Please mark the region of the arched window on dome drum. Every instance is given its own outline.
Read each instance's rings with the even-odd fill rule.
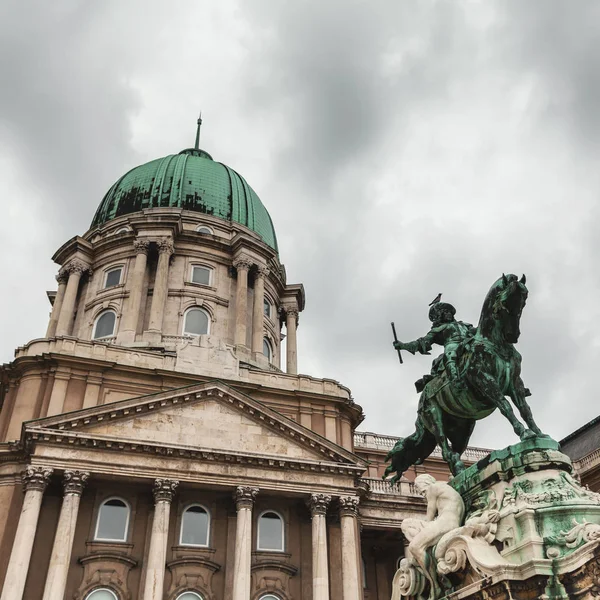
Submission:
[[[273,354],[272,347],[270,342],[267,338],[263,338],[263,355],[270,361],[268,362],[272,362]]]
[[[208,227],[204,225],[201,225],[196,228],[196,232],[203,234],[207,234],[212,235],[213,233],[213,231]]]
[[[180,545],[200,546],[207,547],[209,543],[209,538],[210,516],[207,510],[203,507],[199,505],[192,505],[183,512],[181,523],[180,540]]]
[[[117,595],[114,592],[107,588],[99,588],[94,590],[85,597],[85,600],[119,600]]]
[[[102,503],[98,512],[94,539],[103,541],[126,542],[128,533],[130,510],[126,502],[119,498],[109,498]]]
[[[192,268],[192,274],[191,278],[192,282],[204,285],[210,285],[211,281],[211,269],[205,266],[193,265]]]
[[[263,596],[262,596],[258,599],[261,600],[281,600],[280,598],[272,594],[268,594]]]
[[[121,279],[123,268],[119,266],[119,267],[109,269],[111,270],[106,271],[104,285],[104,289],[111,287],[121,284]]]
[[[267,298],[265,298],[263,303],[263,307],[264,315],[269,318],[271,318],[271,314],[272,308],[271,304]]]
[[[116,321],[116,316],[115,311],[109,310],[100,314],[96,320],[93,331],[93,339],[101,339],[114,336]]]
[[[195,336],[208,334],[210,320],[208,314],[203,310],[199,308],[190,308],[185,314],[183,332],[184,335],[193,335]]]
[[[202,596],[197,593],[188,591],[176,597],[176,600],[204,600]]]
[[[282,517],[274,511],[266,511],[260,515],[258,522],[258,538],[257,549],[268,551],[284,551],[284,523]]]

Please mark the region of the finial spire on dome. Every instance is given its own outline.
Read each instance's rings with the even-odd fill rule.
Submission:
[[[197,122],[197,130],[195,144],[195,149],[199,149],[200,130],[202,122],[201,114],[201,110]]]

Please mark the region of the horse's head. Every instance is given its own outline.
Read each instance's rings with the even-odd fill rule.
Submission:
[[[525,275],[519,279],[515,274],[503,275],[490,288],[483,305],[479,325],[479,330],[482,335],[489,338],[499,336],[507,343],[517,343],[520,335],[520,319],[528,294]]]

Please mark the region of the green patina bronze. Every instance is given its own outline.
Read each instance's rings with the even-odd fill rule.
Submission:
[[[391,463],[386,470],[385,477],[394,473],[393,483],[412,465],[421,463],[439,444],[444,459],[455,476],[465,469],[460,457],[467,447],[476,421],[485,418],[498,408],[508,420],[521,440],[543,435],[534,420],[525,398],[530,395],[521,378],[521,356],[514,346],[520,335],[519,323],[528,293],[525,276],[519,280],[515,274],[503,275],[493,284],[485,298],[477,328],[455,319],[455,310],[453,306],[436,298],[430,309],[431,330],[427,335],[412,342],[394,342],[395,349],[428,354],[434,344],[444,345],[444,355],[434,360],[431,372],[416,383],[420,396],[415,433],[398,441],[387,457]],[[526,423],[527,428],[518,420],[506,395],[510,398]]]

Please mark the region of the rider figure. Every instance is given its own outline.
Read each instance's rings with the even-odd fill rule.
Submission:
[[[459,387],[465,387],[461,380],[457,363],[461,344],[469,337],[475,334],[475,328],[470,324],[455,319],[456,309],[451,304],[444,302],[437,302],[432,305],[429,311],[429,318],[432,323],[432,328],[425,336],[411,342],[394,342],[394,348],[398,350],[406,350],[412,353],[429,354],[433,344],[444,345],[444,354],[433,361],[431,373],[434,376],[442,373],[445,367],[451,381]],[[428,381],[420,380],[417,384],[418,389]]]

